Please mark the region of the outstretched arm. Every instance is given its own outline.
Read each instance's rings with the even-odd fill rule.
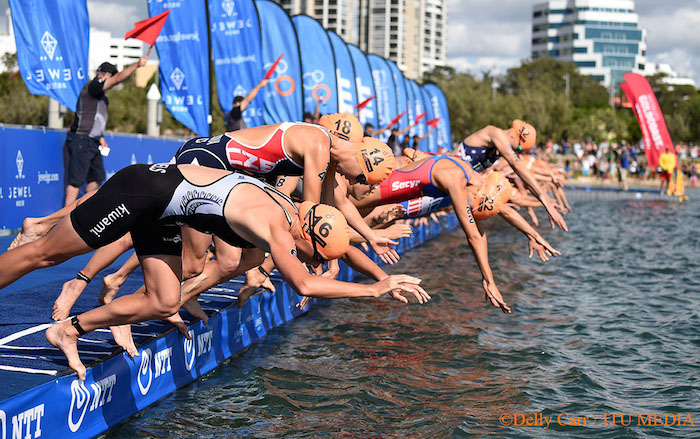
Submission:
[[[513,208],[506,206],[502,206],[499,214],[504,220],[523,233],[529,239],[529,248],[530,250],[529,257],[532,257],[533,251],[537,251],[542,261],[549,261],[548,256],[558,256],[562,254],[555,249],[518,213]]]
[[[240,104],[240,111],[243,112],[256,96],[261,88],[266,86],[270,80],[266,79],[262,79],[245,97]]]
[[[348,199],[346,190],[347,182],[342,177],[337,178],[338,185],[335,189],[335,205],[345,217],[349,225],[365,238],[377,255],[386,263],[391,265],[401,258],[396,251],[389,246],[392,245],[398,245],[398,242],[377,235],[366,223],[353,203]]]
[[[141,57],[137,62],[130,65],[126,67],[121,71],[110,77],[106,79],[103,85],[103,91],[106,91],[127,79],[138,67],[142,67],[146,64],[148,60],[148,55]]]
[[[495,306],[500,307],[504,313],[510,313],[511,311],[504,301],[502,296],[497,287],[488,261],[488,257],[487,242],[485,234],[480,230],[472,214],[468,201],[468,197],[467,190],[463,183],[449,175],[438,175],[436,180],[440,186],[446,188],[453,202],[455,213],[466,236],[478,266],[482,274],[482,285],[484,289],[486,298]]]
[[[530,190],[540,201],[547,211],[554,224],[556,224],[563,230],[568,231],[568,228],[562,216],[557,212],[550,199],[538,184],[534,176],[526,167],[517,154],[510,145],[510,141],[505,131],[490,125],[483,130],[490,137],[491,141],[496,147],[501,155],[511,166],[516,173]]]

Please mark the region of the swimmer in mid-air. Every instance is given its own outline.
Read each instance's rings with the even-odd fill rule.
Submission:
[[[133,165],[123,169],[41,238],[0,255],[0,288],[4,288],[24,275],[37,269],[55,265],[113,242],[130,231],[143,270],[145,290],[117,298],[105,305],[54,325],[45,332],[49,342],[62,350],[80,379],[85,379],[86,370],[78,355],[77,338],[98,328],[166,318],[177,312],[180,306],[181,252],[178,223],[184,224],[202,232],[212,233],[233,246],[258,249],[258,264],[268,251],[283,278],[302,296],[333,298],[350,297],[377,297],[395,290],[413,293],[421,302],[429,298],[417,278],[405,275],[389,276],[371,285],[342,282],[310,274],[301,261],[313,265],[342,256],[349,248],[349,229],[341,213],[330,206],[308,203],[300,216],[290,198],[250,176],[197,166],[156,164],[152,165]]]
[[[512,122],[511,128],[505,130],[492,126],[488,126],[466,137],[453,153],[470,163],[475,171],[481,172],[492,166],[500,156],[504,158],[532,193],[546,209],[552,223],[552,228],[556,224],[561,230],[569,231],[562,216],[556,209],[553,202],[540,187],[534,177],[521,160],[517,152],[525,152],[531,149],[536,143],[536,131],[533,126],[517,119]]]

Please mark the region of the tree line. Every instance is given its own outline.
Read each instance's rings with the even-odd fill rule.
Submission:
[[[596,141],[638,141],[641,137],[641,131],[632,110],[627,108],[612,108],[609,104],[610,96],[605,86],[578,72],[576,64],[549,58],[523,61],[521,65],[510,69],[502,76],[496,76],[486,72],[479,78],[469,73],[457,73],[452,67],[439,67],[424,75],[423,82],[433,82],[446,93],[454,142],[458,142],[471,133],[487,125],[493,125],[506,128],[515,117],[530,122],[538,131],[539,142],[590,138]],[[647,77],[655,93],[665,117],[672,139],[676,142],[698,142],[700,138],[700,94],[693,86],[670,86],[662,82],[663,74]],[[567,97],[566,82],[567,74],[569,79],[569,91]],[[615,96],[620,97],[623,92],[617,87]]]
[[[424,75],[423,82],[433,82],[446,93],[454,142],[459,142],[469,134],[487,125],[507,127],[515,117],[525,120],[537,128],[539,141],[590,138],[596,141],[639,141],[641,134],[636,118],[629,108],[610,108],[608,89],[579,72],[575,64],[547,57],[532,61],[524,61],[520,66],[509,69],[504,75],[496,76],[486,72],[480,78],[470,73],[457,73],[452,67],[438,67]],[[27,125],[47,125],[48,97],[30,94],[17,70],[16,55],[7,53],[1,60],[7,71],[0,75],[0,123]],[[663,75],[647,77],[663,110],[672,139],[676,142],[700,141],[700,93],[692,86],[670,86],[662,82]],[[107,129],[119,132],[146,133],[146,88],[135,87],[132,77],[120,87],[109,91],[110,105]],[[163,111],[161,133],[190,136],[191,132],[173,118],[169,111]],[[213,119],[212,133],[225,132],[225,117],[215,97],[211,102]],[[64,126],[69,126],[74,117],[69,110],[64,117]],[[565,76],[569,76],[569,90],[567,95]],[[617,97],[622,93],[618,86]]]

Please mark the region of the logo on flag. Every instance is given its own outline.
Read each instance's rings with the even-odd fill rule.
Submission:
[[[247,91],[243,86],[239,84],[234,90],[234,95],[237,96],[245,96],[247,95]]]
[[[185,77],[185,75],[179,67],[176,67],[171,74],[170,77],[174,84],[178,91],[179,90],[180,90],[184,81]]]
[[[221,4],[223,10],[226,12],[227,16],[231,16],[234,8],[235,7],[235,3],[231,0],[224,0]]]
[[[53,60],[55,52],[57,45],[57,41],[47,30],[43,35],[40,41],[43,48],[46,53],[51,60]]]

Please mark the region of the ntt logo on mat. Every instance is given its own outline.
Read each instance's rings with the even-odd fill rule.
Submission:
[[[116,374],[113,374],[93,383],[88,387],[85,386],[85,382],[77,379],[72,381],[70,388],[71,390],[71,402],[68,414],[68,424],[71,431],[76,432],[80,427],[87,412],[91,412],[100,407],[112,401],[112,392],[117,380]],[[43,404],[42,406],[42,415],[43,413]]]

